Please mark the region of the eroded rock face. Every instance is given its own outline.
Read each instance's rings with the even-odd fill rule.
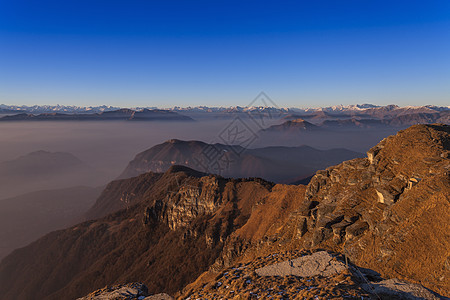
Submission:
[[[343,272],[347,269],[345,264],[333,258],[334,257],[325,251],[321,251],[308,255],[307,255],[294,259],[275,264],[265,266],[255,270],[256,274],[260,276],[290,276],[290,275],[302,277],[312,277],[316,276],[329,277]]]
[[[431,288],[446,289],[450,286],[450,269],[445,265],[449,256],[450,242],[448,231],[450,227],[450,179],[449,175],[450,125],[417,125],[385,139],[368,152],[368,158],[351,160],[319,172],[312,178],[305,195],[305,202],[298,210],[299,215],[294,217],[298,225],[296,238],[300,245],[307,248],[327,247],[343,253],[358,263],[380,270],[386,275],[400,274],[418,281],[426,280]]]
[[[167,191],[165,199],[158,200],[151,206],[147,207],[144,214],[144,224],[149,224],[157,222],[163,222],[167,224],[171,230],[176,230],[182,227],[186,227],[190,222],[200,215],[209,214],[213,213],[222,203],[222,198],[220,194],[220,185],[225,185],[226,180],[213,176],[205,176],[195,180],[189,180],[182,183],[182,178],[174,177],[173,180],[177,184],[173,187],[169,187]]]
[[[175,230],[180,227],[183,227],[187,225],[198,216],[202,214],[211,214],[218,208],[221,203],[221,200],[219,192],[219,179],[213,176],[206,177],[202,177],[196,185],[189,185],[188,183],[182,186],[175,192],[168,193],[166,203],[166,212],[164,217],[170,229]]]

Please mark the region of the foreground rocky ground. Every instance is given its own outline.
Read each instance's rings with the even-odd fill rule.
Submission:
[[[241,263],[225,269],[211,281],[204,283],[199,282],[187,287],[180,298],[185,299],[259,299],[292,299],[297,298],[302,299],[347,297],[354,298],[369,297],[369,293],[360,288],[360,279],[348,269],[345,264],[325,252],[317,252],[318,254],[325,253],[325,255],[311,255],[294,251],[292,252],[276,253],[253,260],[247,263]],[[295,263],[300,258],[301,262]]]
[[[347,264],[344,257],[331,254],[325,251],[311,252],[290,251],[273,254],[227,268],[216,274],[214,278],[203,278],[185,288],[183,292],[176,296],[177,299],[191,300],[196,299],[413,299],[440,299],[443,298],[421,286],[396,279],[382,280],[377,272]],[[123,299],[157,300],[175,299],[166,294],[158,294],[149,296],[146,286],[141,283],[104,288],[78,300],[116,300]]]

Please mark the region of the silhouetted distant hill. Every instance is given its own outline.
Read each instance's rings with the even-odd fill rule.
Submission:
[[[307,146],[293,147],[271,147],[251,149],[245,149],[239,146],[231,146],[220,144],[208,144],[198,141],[170,140],[162,144],[157,145],[143,152],[136,155],[135,159],[131,161],[119,178],[127,178],[148,172],[164,172],[173,165],[182,165],[207,172],[219,174],[225,176],[238,178],[243,177],[258,177],[277,182],[288,182],[310,176],[316,171],[329,165],[353,158],[363,156],[359,153],[345,149],[320,150]]]
[[[263,132],[275,132],[286,133],[307,132],[311,132],[324,130],[318,126],[311,123],[300,118],[298,119],[290,120],[283,123],[279,125],[275,125],[271,126],[266,129],[260,130]]]
[[[85,164],[72,154],[61,152],[50,152],[41,150],[22,156],[10,161],[5,161],[0,163],[0,199],[44,189],[54,189],[82,185],[89,185],[94,186],[104,184],[98,172]]]

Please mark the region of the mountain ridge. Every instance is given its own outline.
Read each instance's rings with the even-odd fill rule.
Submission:
[[[280,251],[325,249],[344,254],[354,264],[377,271],[385,278],[399,278],[421,284],[446,296],[450,295],[450,270],[447,266],[450,246],[448,237],[449,219],[449,195],[450,125],[416,125],[385,139],[370,150],[365,158],[358,158],[318,171],[307,186],[275,184],[261,179],[231,179],[200,173],[184,167],[176,167],[162,174],[147,173],[133,178],[112,182],[123,192],[134,193],[129,206],[115,206],[120,202],[120,195],[105,198],[105,207],[112,207],[112,213],[98,219],[85,222],[68,229],[51,233],[24,248],[15,251],[0,263],[0,296],[18,299],[70,299],[87,294],[106,285],[140,281],[145,283],[151,293],[165,292],[174,295],[190,283],[194,290],[197,278],[218,278],[226,268]],[[198,286],[205,284],[199,280]]]
[[[397,105],[390,105],[382,106],[371,104],[358,104],[354,105],[339,105],[324,107],[309,108],[287,107],[282,108],[266,106],[250,106],[210,107],[206,106],[186,107],[180,107],[176,106],[171,108],[163,108],[167,110],[180,111],[190,111],[211,112],[262,111],[267,110],[278,111],[301,112],[305,113],[322,111],[325,112],[335,112],[342,113],[350,111],[361,111],[369,109],[381,109],[386,108],[387,110],[404,109],[426,109],[436,111],[450,110],[450,106],[438,106],[434,105],[414,106],[407,106],[401,107]],[[30,113],[46,113],[55,112],[78,113],[83,113],[90,112],[96,113],[108,111],[118,110],[124,107],[109,106],[105,105],[97,106],[54,105],[34,105],[30,106],[24,105],[12,105],[0,104],[0,109],[7,110],[13,112],[18,111],[22,111]],[[149,109],[159,109],[156,107],[131,107],[130,109],[136,110]]]

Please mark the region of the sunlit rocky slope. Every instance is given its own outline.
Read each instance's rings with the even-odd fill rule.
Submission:
[[[261,257],[291,251],[315,251],[322,249],[345,255],[350,264],[379,272],[383,278],[398,278],[422,285],[443,295],[450,296],[449,238],[450,218],[450,180],[449,173],[450,127],[446,125],[416,125],[384,140],[369,151],[367,158],[354,159],[318,172],[307,186],[274,184],[260,179],[228,179],[195,171],[185,167],[173,167],[163,174],[147,173],[133,178],[116,181],[108,187],[110,196],[100,198],[91,216],[100,218],[67,229],[51,233],[24,248],[15,251],[0,263],[0,299],[75,299],[106,285],[140,281],[145,282],[150,294],[163,292],[179,296],[199,293],[205,284],[214,285],[226,269],[238,267],[240,262],[260,267]],[[355,280],[349,272],[341,280]],[[355,296],[364,291],[354,288]],[[286,289],[292,290],[285,281]],[[347,293],[345,289],[336,293]]]

